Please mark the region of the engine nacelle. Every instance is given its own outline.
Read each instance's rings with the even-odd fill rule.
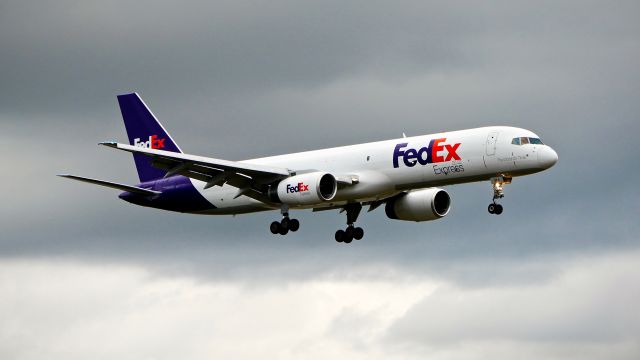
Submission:
[[[337,182],[334,176],[328,173],[322,172],[313,172],[304,174],[296,175],[283,180],[278,184],[276,193],[277,199],[273,199],[285,204],[292,205],[310,205],[319,204],[331,200],[335,197],[337,190]]]
[[[445,190],[437,188],[431,188],[409,192],[403,196],[387,202],[385,207],[385,211],[388,217],[392,219],[411,221],[424,221],[435,220],[444,217],[449,212],[450,206],[450,198],[448,194]]]

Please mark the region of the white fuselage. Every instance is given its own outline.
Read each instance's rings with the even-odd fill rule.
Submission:
[[[432,187],[487,180],[498,176],[513,177],[539,172],[553,165],[557,159],[557,155],[549,146],[540,144],[512,145],[513,138],[524,137],[539,138],[529,130],[511,127],[485,127],[479,128],[410,137],[261,158],[242,161],[242,163],[276,166],[293,170],[298,173],[321,171],[357,179],[357,183],[339,188],[335,198],[318,206],[300,206],[296,208],[330,207],[352,202],[363,202],[383,199],[403,191]],[[231,185],[216,186],[204,190],[205,183],[191,178],[194,187],[217,209],[207,210],[206,214],[236,214],[274,209],[270,206],[245,196],[235,198],[239,190]]]

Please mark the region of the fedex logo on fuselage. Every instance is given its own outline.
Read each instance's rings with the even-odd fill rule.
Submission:
[[[157,135],[150,135],[147,141],[143,141],[142,142],[140,138],[136,138],[135,137],[133,146],[140,147],[154,149],[162,149],[165,147],[164,142],[166,140],[165,138],[159,139]]]
[[[299,182],[297,185],[293,186],[291,184],[287,184],[286,187],[286,192],[289,193],[295,193],[309,191],[309,185]]]
[[[409,143],[401,143],[396,145],[393,154],[393,168],[399,168],[399,159],[402,158],[403,163],[408,167],[413,167],[418,163],[421,165],[426,165],[432,163],[437,163],[455,160],[461,160],[460,156],[456,153],[461,143],[451,144],[444,144],[447,138],[431,139],[429,145],[418,149],[408,148],[410,149],[403,150]]]

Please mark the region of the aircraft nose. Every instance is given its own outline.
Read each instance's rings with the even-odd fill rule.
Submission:
[[[538,151],[538,161],[541,166],[546,169],[551,167],[555,165],[558,160],[558,156],[556,152],[549,146],[545,146]]]

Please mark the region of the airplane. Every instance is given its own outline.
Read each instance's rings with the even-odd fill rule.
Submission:
[[[347,228],[335,231],[336,242],[347,243],[364,238],[364,230],[354,225],[364,205],[370,212],[383,205],[388,219],[420,222],[440,219],[449,213],[451,202],[448,192],[440,187],[471,182],[489,181],[493,191],[493,200],[488,206],[488,213],[501,215],[504,207],[497,201],[504,197],[504,186],[511,183],[513,178],[532,174],[551,168],[558,160],[558,154],[532,131],[514,127],[495,126],[408,137],[382,141],[238,161],[232,161],[184,153],[136,92],[117,96],[130,144],[104,142],[99,145],[132,153],[140,182],[137,186],[65,174],[58,176],[121,190],[120,199],[136,205],[177,212],[210,215],[232,215],[280,209],[281,220],[272,222],[269,227],[272,234],[286,235],[299,229],[300,221],[290,217],[290,210],[310,209],[314,211],[339,210],[346,213]]]

